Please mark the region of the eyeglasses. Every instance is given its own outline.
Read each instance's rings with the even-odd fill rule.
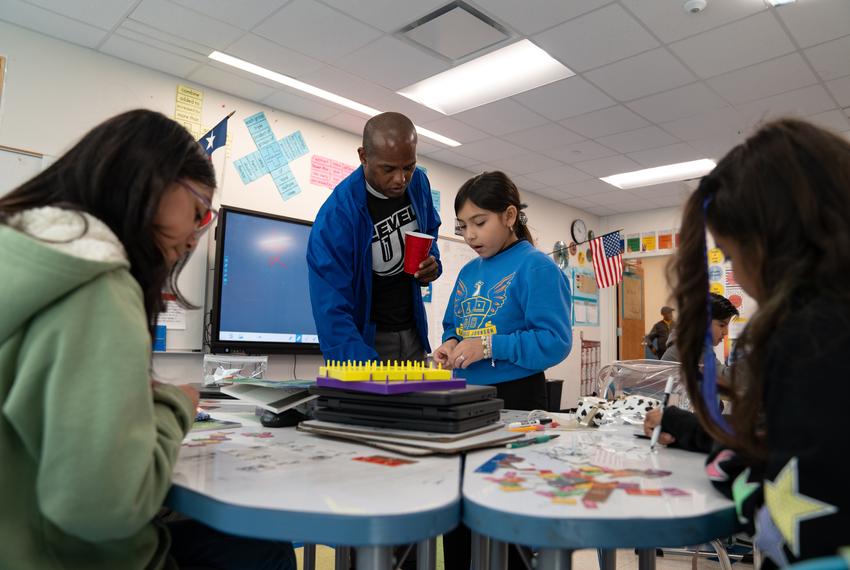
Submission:
[[[208,229],[217,218],[218,216],[218,210],[212,207],[211,202],[203,194],[196,190],[189,184],[181,180],[177,180],[177,183],[197,198],[206,210],[196,224],[195,233],[200,233]]]

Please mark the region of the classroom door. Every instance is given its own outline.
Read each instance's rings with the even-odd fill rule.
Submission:
[[[618,320],[617,327],[619,339],[618,346],[618,360],[644,359],[644,349],[642,342],[645,335],[644,328],[644,278],[643,269],[636,263],[627,262],[624,268],[623,280],[618,286],[617,296],[618,300]]]

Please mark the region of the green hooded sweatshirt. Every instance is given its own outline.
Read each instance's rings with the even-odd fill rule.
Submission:
[[[171,567],[167,554],[170,543],[166,529],[152,522],[171,484],[171,474],[184,436],[195,414],[189,398],[173,385],[152,385],[150,375],[151,345],[140,287],[128,271],[129,265],[122,245],[104,223],[86,214],[87,230],[80,214],[54,208],[38,208],[16,216],[0,227],[0,460],[0,569],[134,569]]]

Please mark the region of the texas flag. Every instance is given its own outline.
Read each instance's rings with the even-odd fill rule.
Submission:
[[[202,137],[199,141],[208,156],[211,156],[214,151],[219,148],[225,146],[227,138],[227,126],[228,120],[234,113],[230,113],[212,129]]]

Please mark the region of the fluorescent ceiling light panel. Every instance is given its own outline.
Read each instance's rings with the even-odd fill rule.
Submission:
[[[669,182],[687,180],[703,176],[711,171],[717,164],[711,159],[701,159],[693,161],[673,164],[652,168],[618,174],[599,179],[622,189],[627,189]]]
[[[309,94],[353,110],[370,117],[380,114],[382,111],[357,102],[293,78],[218,51],[213,51],[208,57],[214,60],[265,78],[275,82]],[[423,128],[416,126],[417,133],[423,136],[452,147],[462,146],[460,142]]]
[[[772,6],[776,7],[788,4],[794,3],[797,1],[795,0],[768,0],[768,1]]]
[[[575,75],[572,71],[553,58],[543,50],[526,39],[480,57],[402,89],[398,93],[428,107],[448,115],[454,114],[527,91]]]

